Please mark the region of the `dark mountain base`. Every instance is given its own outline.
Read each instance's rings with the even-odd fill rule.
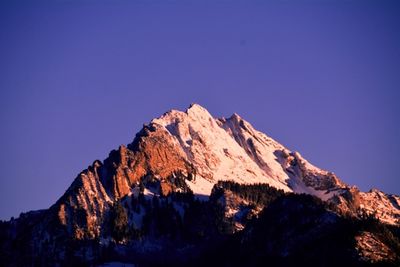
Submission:
[[[215,186],[209,201],[199,201],[190,193],[173,193],[166,197],[154,197],[150,200],[140,195],[136,198],[126,198],[114,205],[103,229],[104,237],[93,239],[77,240],[70,236],[58,225],[53,222],[48,223],[49,228],[55,238],[50,240],[44,238],[36,227],[45,217],[46,211],[27,214],[14,221],[1,224],[1,248],[0,261],[2,266],[53,266],[57,264],[61,266],[91,266],[113,261],[128,262],[134,263],[138,266],[400,266],[400,231],[398,227],[384,225],[370,215],[363,218],[347,217],[338,213],[322,201],[309,195],[287,194],[265,185],[253,185],[249,186],[226,182],[221,182]],[[232,192],[236,196],[247,201],[249,206],[261,205],[264,209],[257,215],[244,222],[246,228],[237,232],[234,227],[234,218],[228,218],[224,212],[228,200],[223,197]],[[376,262],[363,259],[357,248],[356,236],[364,232],[372,233],[389,251],[387,257]],[[129,209],[138,208],[146,210],[142,227],[128,225]],[[176,202],[185,209],[182,217],[176,207]],[[134,207],[128,206],[127,201],[134,203]]]

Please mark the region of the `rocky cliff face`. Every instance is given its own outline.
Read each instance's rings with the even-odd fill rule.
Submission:
[[[372,191],[368,193],[361,193],[354,187],[350,188],[333,173],[317,168],[304,159],[298,152],[292,152],[271,138],[256,130],[238,115],[234,114],[229,118],[214,119],[207,110],[196,104],[192,104],[186,112],[173,110],[166,113],[158,119],[154,119],[139,132],[132,143],[127,146],[122,145],[116,150],[112,151],[103,164],[97,160],[86,170],[81,173],[53,209],[57,210],[58,218],[61,224],[67,226],[68,232],[73,234],[78,239],[99,237],[105,214],[114,201],[131,194],[140,183],[152,179],[160,180],[161,194],[167,194],[173,191],[167,179],[178,173],[191,178],[186,181],[195,194],[207,196],[211,194],[211,189],[218,180],[231,180],[243,184],[265,183],[287,192],[304,193],[313,195],[336,204],[345,212],[357,213],[361,210],[376,214],[383,222],[397,224],[400,217],[399,197],[386,195],[382,192]]]
[[[105,213],[114,202],[131,194],[133,189],[149,179],[155,179],[161,182],[163,194],[171,193],[172,187],[164,181],[178,173],[187,176],[196,172],[192,165],[188,162],[184,153],[165,129],[156,124],[150,124],[142,129],[137,135],[135,139],[128,147],[121,145],[118,150],[112,151],[107,159],[102,163],[96,160],[88,169],[81,172],[74,182],[64,195],[51,209],[56,209],[60,223],[66,226],[69,232],[79,239],[99,237]]]
[[[31,225],[27,239],[35,240],[35,246],[38,251],[43,250],[44,243],[56,250],[54,235],[84,241],[91,240],[108,244],[113,238],[111,226],[116,219],[124,222],[117,227],[131,227],[130,236],[155,236],[154,231],[143,227],[143,221],[157,223],[150,207],[159,207],[158,200],[150,205],[152,199],[164,198],[168,200],[161,211],[172,216],[170,223],[174,228],[181,224],[190,206],[193,210],[208,209],[178,194],[192,194],[195,200],[207,201],[209,196],[213,195],[211,202],[222,209],[224,230],[232,234],[242,230],[273,199],[256,192],[263,191],[277,196],[286,193],[307,194],[312,195],[333,206],[340,213],[355,217],[373,214],[384,223],[399,226],[400,210],[400,198],[375,190],[365,193],[342,182],[334,173],[326,171],[312,165],[297,152],[291,151],[276,141],[255,129],[238,115],[234,114],[229,118],[214,119],[205,108],[193,103],[185,112],[173,110],[152,121],[139,132],[131,143],[112,151],[103,162],[97,160],[90,166],[79,174],[65,193],[51,208],[41,213],[41,224]],[[268,189],[253,188],[242,190],[230,185],[222,191],[218,191],[218,181],[231,181],[240,185],[265,184],[272,188],[282,190],[276,194]],[[17,232],[11,225],[6,233]],[[126,236],[123,231],[114,236]],[[121,242],[129,242],[125,238],[117,239]],[[203,218],[206,224],[211,222]],[[66,256],[61,253],[60,259]],[[253,198],[247,192],[252,192]]]
[[[400,225],[400,197],[395,195],[387,194],[377,189],[373,189],[368,192],[360,192],[359,197],[360,198],[359,203],[360,208],[365,211],[369,214],[373,214],[383,222],[388,223],[386,224]]]

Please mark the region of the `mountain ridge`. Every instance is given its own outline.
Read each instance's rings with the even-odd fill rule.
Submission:
[[[215,183],[222,179],[246,184],[264,183],[286,192],[303,193],[314,195],[325,201],[333,202],[345,211],[358,212],[359,208],[370,213],[376,212],[379,218],[388,223],[395,224],[400,216],[400,209],[396,208],[400,203],[399,196],[379,195],[359,192],[358,188],[348,186],[332,173],[318,168],[307,161],[297,152],[292,152],[278,142],[255,129],[238,115],[234,114],[229,118],[214,119],[204,107],[194,103],[185,111],[171,110],[152,120],[140,130],[131,143],[112,151],[104,163],[96,160],[93,165],[79,175],[84,190],[97,197],[92,198],[79,191],[75,201],[68,200],[66,204],[60,204],[59,210],[60,220],[65,221],[67,217],[74,218],[73,211],[65,213],[65,205],[71,207],[79,206],[89,211],[87,223],[90,227],[93,237],[98,235],[100,225],[97,221],[111,202],[131,194],[132,187],[137,186],[144,177],[153,176],[160,181],[164,192],[174,190],[164,181],[178,172],[186,176],[193,175],[194,179],[185,182],[195,195],[209,196]],[[386,198],[385,205],[377,205],[376,201]]]
[[[23,224],[15,229],[12,222],[6,226],[6,234],[12,239],[18,238],[20,229],[27,229],[31,236],[27,241],[31,242],[33,251],[45,251],[45,244],[51,243],[53,251],[60,251],[52,255],[61,261],[65,260],[65,243],[56,240],[66,238],[72,242],[94,242],[101,247],[109,244],[113,239],[116,244],[125,245],[130,243],[126,236],[134,236],[147,244],[138,250],[151,251],[163,245],[154,233],[151,225],[160,225],[161,232],[169,235],[171,230],[162,228],[163,223],[150,209],[159,208],[158,198],[165,200],[165,220],[171,224],[172,229],[182,227],[182,221],[189,216],[199,216],[206,224],[215,225],[195,210],[203,208],[205,213],[218,218],[217,228],[226,234],[232,234],[242,231],[251,220],[258,217],[271,200],[286,194],[309,194],[331,206],[336,213],[357,218],[372,215],[385,224],[399,226],[400,210],[400,198],[395,195],[389,195],[377,190],[362,193],[356,187],[345,184],[333,173],[314,166],[301,156],[299,152],[291,151],[273,139],[253,128],[251,124],[235,113],[229,118],[214,118],[204,107],[192,103],[186,111],[171,110],[145,124],[130,143],[110,152],[105,161],[95,160],[91,166],[81,172],[62,196],[47,210],[25,214],[18,219],[16,225]],[[359,239],[366,244],[372,240],[371,235],[366,234]],[[204,227],[191,220],[189,225],[195,229]],[[269,197],[258,190],[265,190],[278,197]],[[220,234],[212,231],[205,235],[214,238]],[[246,191],[254,192],[258,197],[250,196]],[[32,222],[27,223],[24,218],[32,218]],[[268,199],[266,203],[257,198]],[[224,180],[234,184],[224,184]],[[4,247],[10,246],[6,241]],[[269,185],[266,189],[262,184]]]

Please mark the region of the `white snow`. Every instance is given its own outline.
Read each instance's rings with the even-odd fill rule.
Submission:
[[[152,123],[164,128],[173,138],[174,142],[186,157],[187,161],[192,163],[197,173],[195,181],[185,181],[197,197],[205,199],[209,196],[214,184],[221,180],[231,180],[242,184],[265,183],[287,192],[304,193],[314,195],[325,201],[342,192],[341,188],[349,188],[334,175],[313,165],[307,161],[297,152],[292,152],[268,136],[254,129],[251,124],[242,119],[239,115],[235,114],[228,118],[214,119],[206,109],[197,104],[192,104],[185,112],[174,110],[169,111],[159,118],[152,120]],[[372,210],[376,209],[385,222],[394,224],[400,217],[400,200],[376,195],[370,200],[371,196],[364,195],[366,209]],[[329,190],[315,190],[319,186],[323,186],[327,184]],[[385,200],[375,207],[378,198]],[[290,166],[292,162],[297,162],[297,166]],[[146,196],[151,196],[152,192],[146,192]],[[307,177],[307,186],[304,182]],[[331,179],[328,183],[325,179]]]
[[[146,199],[151,199],[155,196],[159,196],[159,195],[156,189],[149,187],[150,188],[145,187],[143,193]]]
[[[200,176],[196,176],[195,180],[194,181],[190,181],[186,180],[186,183],[193,192],[195,196],[196,197],[200,199],[204,199],[205,196],[207,196],[211,195],[211,192],[214,185],[214,182],[209,181],[206,179]]]
[[[287,162],[284,154],[289,155],[290,151],[282,145],[266,135],[254,129],[251,124],[242,119],[239,115],[235,114],[229,118],[215,119],[210,115],[208,111],[199,105],[193,104],[186,112],[171,110],[159,118],[152,120],[153,123],[165,128],[187,156],[187,160],[192,163],[197,171],[197,181],[187,183],[196,195],[209,195],[214,184],[220,180],[231,180],[242,184],[267,183],[276,188],[289,192],[313,194],[325,200],[333,196],[334,192],[319,191],[305,185],[300,177],[289,175],[286,169]],[[320,169],[303,159],[299,153],[292,153],[307,171],[317,177],[327,175],[328,172]]]
[[[269,138],[257,135],[257,139],[264,139],[263,143],[258,145],[257,149],[260,149],[265,161],[271,166],[271,170],[268,172],[260,168],[254,160],[250,157],[246,151],[233,137],[231,133],[226,129],[203,108],[195,103],[186,112],[182,112],[174,110],[166,113],[161,117],[151,122],[165,127],[176,140],[186,154],[189,161],[193,163],[199,175],[212,183],[216,183],[219,180],[232,180],[241,183],[267,183],[277,188],[287,191],[291,191],[285,182],[288,177],[277,160],[276,156],[273,154],[273,150],[280,146],[272,142]],[[193,185],[194,189],[199,191],[195,193],[211,192],[212,186],[204,186],[203,180],[199,186]],[[251,133],[244,133],[245,137],[250,137]],[[253,130],[253,133],[260,135]],[[267,145],[271,143],[271,148]],[[247,127],[251,127],[248,123]]]
[[[329,190],[317,190],[311,187],[305,185],[303,181],[297,177],[293,177],[290,181],[290,185],[294,192],[299,193],[297,194],[302,194],[302,193],[316,196],[321,199],[321,200],[326,201],[337,195],[341,193],[340,189],[328,191]]]

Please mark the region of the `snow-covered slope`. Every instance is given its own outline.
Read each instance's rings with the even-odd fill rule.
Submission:
[[[193,190],[195,194],[205,196],[209,195],[214,184],[220,180],[230,180],[240,183],[267,183],[272,186],[287,192],[304,193],[314,195],[325,201],[330,201],[339,205],[344,210],[356,212],[360,209],[376,211],[377,216],[387,223],[395,224],[400,216],[400,207],[398,203],[398,197],[386,195],[382,192],[380,197],[372,193],[360,193],[356,187],[350,187],[341,181],[334,173],[318,168],[306,160],[297,151],[291,151],[267,135],[254,129],[251,124],[243,119],[236,113],[228,118],[213,118],[207,110],[198,104],[193,104],[185,111],[171,110],[160,117],[151,121],[150,125],[167,133],[174,143],[174,148],[179,150],[178,154],[186,156],[185,160],[191,163],[196,173],[196,179],[187,182],[188,186]]]
[[[320,186],[321,181],[325,181],[333,175],[310,164],[296,152],[292,152],[271,138],[253,128],[250,123],[244,120],[238,115],[234,114],[229,118],[214,119],[206,109],[197,104],[192,104],[185,112],[173,110],[156,119],[152,120],[151,124],[160,125],[166,129],[185,153],[188,161],[193,164],[197,172],[196,181],[189,183],[196,193],[209,195],[213,184],[220,180],[231,180],[241,183],[265,183],[288,192],[310,193],[318,195],[322,195],[329,189],[346,186],[337,179],[324,188]]]
[[[273,176],[258,166],[257,162],[253,160],[233,137],[210,115],[206,109],[194,103],[186,112],[175,111],[174,110],[165,114],[161,118],[153,120],[152,123],[159,124],[166,128],[169,132],[181,146],[185,152],[189,161],[193,163],[197,171],[197,175],[204,179],[214,183],[219,180],[233,180],[242,183],[254,183],[267,182],[276,187],[290,192],[290,188],[284,183],[285,175],[281,167],[281,174]],[[208,195],[211,192],[201,192]]]
[[[314,195],[325,201],[330,201],[345,211],[357,213],[360,208],[368,211],[372,210],[387,223],[397,223],[400,213],[398,197],[382,194],[361,193],[356,189],[348,187],[334,174],[316,167],[303,158],[298,152],[293,152],[266,135],[254,129],[252,125],[235,113],[229,118],[213,118],[206,109],[197,104],[193,104],[185,111],[172,110],[153,120],[138,133],[132,143],[127,146],[120,146],[117,150],[113,150],[104,162],[96,161],[87,170],[83,171],[59,201],[51,208],[58,217],[62,225],[66,225],[69,232],[76,237],[85,238],[83,234],[94,237],[99,235],[104,213],[114,202],[131,194],[142,183],[146,183],[155,179],[160,182],[160,194],[166,195],[173,191],[186,191],[182,184],[176,184],[179,176],[198,198],[207,199],[214,185],[220,180],[229,180],[243,184],[265,183],[287,192],[304,193]]]
[[[22,214],[18,219],[7,222],[0,222],[0,253],[0,266],[4,265],[1,259],[9,261],[5,266],[47,265],[56,265],[71,258],[87,263],[115,253],[122,255],[122,260],[126,260],[126,256],[146,255],[158,251],[163,254],[175,251],[179,257],[190,254],[218,236],[246,230],[248,222],[262,215],[261,210],[271,212],[266,218],[275,219],[268,230],[258,229],[259,233],[273,231],[286,220],[286,230],[280,232],[283,242],[271,238],[271,246],[283,245],[277,252],[287,256],[288,248],[303,247],[298,241],[287,244],[287,235],[291,235],[291,240],[314,242],[312,238],[316,229],[320,237],[330,232],[333,219],[345,214],[345,218],[365,218],[364,214],[373,214],[384,223],[400,225],[400,197],[375,190],[365,193],[343,183],[335,174],[312,165],[297,152],[288,149],[263,133],[258,131],[249,123],[236,114],[228,118],[213,118],[206,109],[193,103],[186,111],[171,110],[143,127],[130,144],[111,151],[104,161],[95,160],[91,166],[81,172],[61,198],[47,210]],[[355,239],[358,251],[363,258],[381,260],[398,253],[393,242],[394,238],[381,235],[377,229],[363,229]],[[285,192],[313,195],[329,203],[329,207],[313,197]],[[292,231],[294,220],[301,231]],[[303,235],[305,225],[310,231]],[[265,221],[261,221],[261,228],[265,227]],[[313,247],[321,245],[319,240]],[[12,264],[21,260],[21,264]],[[179,242],[183,247],[176,247]],[[203,201],[195,201],[195,197]]]

